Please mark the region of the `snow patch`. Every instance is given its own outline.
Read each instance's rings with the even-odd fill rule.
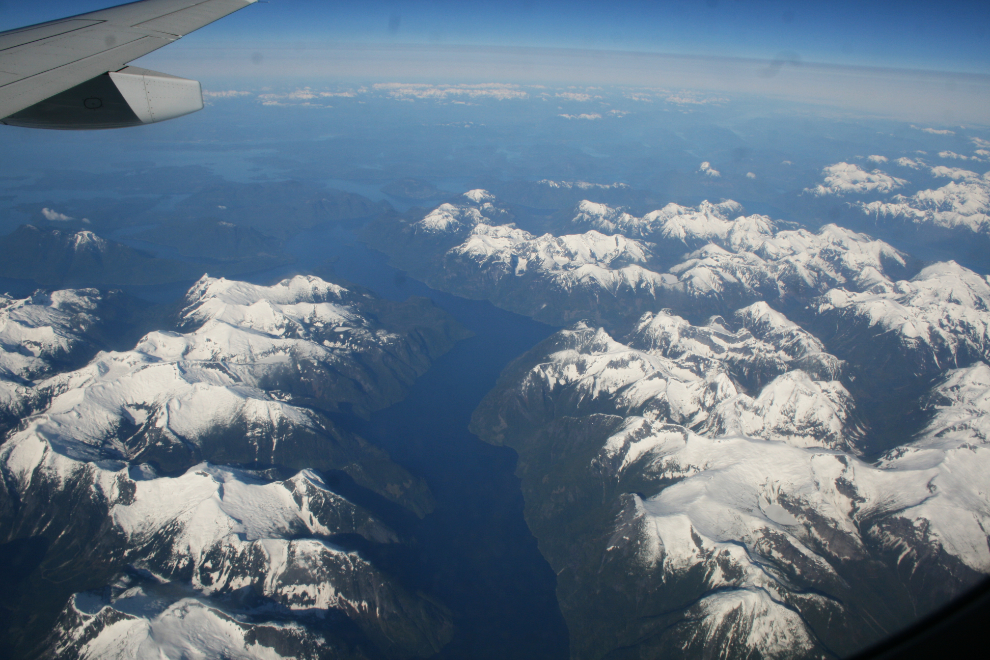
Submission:
[[[805,189],[805,191],[817,196],[856,194],[862,194],[870,192],[877,192],[886,193],[901,187],[908,181],[890,176],[878,169],[868,172],[863,170],[857,165],[844,162],[840,162],[823,168],[824,183],[812,188]]]

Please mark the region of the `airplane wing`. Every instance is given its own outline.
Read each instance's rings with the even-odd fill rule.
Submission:
[[[82,129],[141,125],[176,117],[203,108],[200,83],[125,65],[131,61],[177,40],[187,34],[250,4],[257,0],[142,0],[106,9],[0,33],[0,123],[41,128]]]

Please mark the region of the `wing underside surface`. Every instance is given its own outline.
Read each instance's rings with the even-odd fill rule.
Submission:
[[[137,2],[6,32],[0,34],[0,119],[12,115],[103,74],[123,69],[127,63],[168,44],[193,31],[251,4],[257,0],[144,0]]]

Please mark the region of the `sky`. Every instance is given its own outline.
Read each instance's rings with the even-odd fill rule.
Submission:
[[[612,2],[580,0],[474,0],[272,0],[246,9],[188,38],[193,41],[251,41],[272,44],[391,44],[513,46],[632,51],[685,55],[724,56],[772,60],[782,56],[799,61],[990,74],[990,3],[919,0],[839,0],[808,2],[773,0],[635,0]],[[0,0],[0,29],[8,29],[118,4],[110,0],[51,0],[29,3],[12,0]]]
[[[629,0],[608,3],[583,0],[360,0],[271,0],[245,8],[135,63],[140,66],[223,85],[233,79],[364,79],[436,82],[480,82],[601,85],[610,83],[760,94],[945,124],[969,122],[990,126],[990,2],[936,2],[931,0],[794,2],[779,0]],[[0,0],[0,31],[110,6],[114,0],[50,0],[30,3]]]

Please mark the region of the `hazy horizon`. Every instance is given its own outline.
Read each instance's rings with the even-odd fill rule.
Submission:
[[[658,88],[773,98],[902,120],[933,122],[950,127],[961,123],[989,125],[990,76],[869,67],[826,65],[784,58],[770,60],[548,48],[413,45],[405,44],[297,44],[294,48],[268,42],[241,46],[181,47],[160,50],[135,62],[139,65],[201,80],[207,88],[244,85],[285,87],[380,82],[435,84],[495,84],[529,86],[626,87]]]
[[[376,1],[354,7],[344,3],[304,0],[277,0],[249,7],[134,63],[221,87],[238,84],[318,85],[362,81],[391,82],[641,86],[763,96],[912,121],[936,122],[949,127],[962,123],[990,124],[990,49],[985,47],[988,7],[974,3],[955,3],[950,6],[929,2],[859,4],[727,1],[603,4],[544,2],[475,3]],[[0,3],[0,31],[119,4],[111,0],[57,0],[35,5]]]

